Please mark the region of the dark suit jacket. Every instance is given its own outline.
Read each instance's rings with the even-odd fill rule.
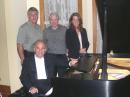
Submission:
[[[70,27],[68,30],[67,28],[66,35],[66,43],[68,51],[69,57],[74,58],[78,58],[79,56],[80,44],[77,33],[75,33],[77,32],[72,29]],[[82,31],[81,30],[81,35],[83,48],[86,48],[86,51],[88,49],[89,45],[87,34],[86,30],[84,27]]]
[[[47,60],[45,55],[44,58],[45,62],[45,66],[47,77],[49,79],[45,80],[37,80],[37,76],[36,67],[35,60],[34,56],[29,57],[25,58],[25,59],[22,65],[22,71],[20,77],[21,82],[26,89],[29,90],[31,86],[32,87],[33,86],[38,88],[39,90],[42,89],[43,89],[44,93],[45,92],[49,90],[51,86],[50,81],[50,79],[48,75],[49,75],[47,67]]]

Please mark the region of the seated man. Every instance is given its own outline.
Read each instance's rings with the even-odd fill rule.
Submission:
[[[32,96],[33,97],[38,97],[39,94],[44,94],[42,95],[47,96],[52,93],[53,88],[51,88],[50,79],[48,70],[47,66],[48,62],[46,58],[45,51],[46,53],[46,46],[43,42],[42,40],[37,40],[34,44],[34,52],[35,52],[34,56],[26,58],[23,63],[22,71],[21,74],[20,78],[21,82],[23,85]]]

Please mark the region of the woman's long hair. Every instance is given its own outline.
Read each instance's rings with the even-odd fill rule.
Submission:
[[[69,27],[73,29],[73,30],[77,30],[76,29],[73,24],[72,21],[74,16],[77,16],[79,21],[79,29],[81,32],[83,28],[82,23],[82,19],[79,13],[76,12],[74,13],[70,16],[69,23]]]

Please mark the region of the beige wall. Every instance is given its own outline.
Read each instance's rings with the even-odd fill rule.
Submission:
[[[9,85],[11,86],[11,91],[13,92],[18,89],[21,85],[20,80],[19,82],[19,77],[21,70],[21,66],[19,62],[19,58],[18,58],[16,46],[16,38],[18,30],[18,28],[21,24],[25,22],[26,18],[26,4],[25,0],[0,0],[0,14],[2,18],[2,21],[0,23],[1,27],[0,25],[0,52],[2,56],[0,56],[1,63],[0,66],[0,77],[1,79],[0,84]]]
[[[26,17],[26,13],[27,9],[26,5],[26,0],[0,0],[0,15],[1,19],[0,26],[0,55],[1,53],[0,60],[1,64],[0,65],[0,75],[1,81],[0,79],[0,84],[9,85],[11,86],[11,92],[13,92],[22,86],[19,80],[19,76],[21,71],[21,67],[19,59],[17,52],[16,45],[16,39],[19,26],[25,22],[27,18]],[[91,0],[83,0],[83,19],[84,27],[87,28],[89,40],[90,42],[89,52],[92,52],[92,47],[93,49],[92,42],[93,44],[92,34],[93,36],[92,29],[92,13],[90,9],[91,9],[92,5]]]
[[[90,45],[88,51],[90,53],[94,52],[93,51],[93,22],[92,9],[92,0],[82,0],[82,5],[83,9],[82,7],[83,11],[83,25],[87,30],[88,38]]]
[[[1,17],[0,21],[1,19],[0,24],[0,84],[5,85],[9,85],[9,68],[8,59],[7,44],[7,35],[6,31],[5,18],[5,11],[4,4],[4,0],[0,0],[0,8],[1,6],[0,11],[0,19]]]
[[[5,0],[5,5],[6,21],[7,37],[8,53],[9,66],[10,82],[11,90],[12,92],[18,89],[21,85],[19,78],[20,73],[21,71],[21,67],[18,55],[17,54],[16,43],[16,39],[19,26],[25,22],[26,20],[26,0]]]

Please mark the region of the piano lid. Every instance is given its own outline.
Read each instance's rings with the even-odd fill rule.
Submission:
[[[110,52],[112,49],[114,53],[129,53],[130,55],[130,41],[129,43],[130,37],[130,0],[96,0],[98,10],[100,21],[102,33],[102,36],[106,33],[107,40],[106,43],[107,47],[105,48],[107,48],[107,52]],[[105,33],[104,31],[104,11],[105,7],[107,10],[107,17],[106,15],[107,23],[105,24],[106,26],[106,30],[107,28],[106,32]]]

